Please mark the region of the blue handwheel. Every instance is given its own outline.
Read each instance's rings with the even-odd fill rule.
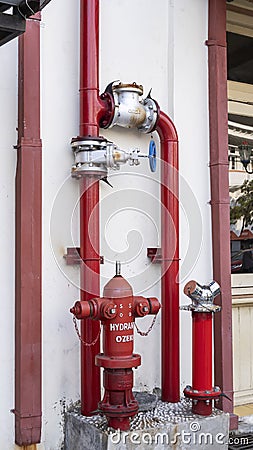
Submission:
[[[154,140],[151,140],[149,146],[149,163],[151,172],[155,172],[156,170],[156,145]]]

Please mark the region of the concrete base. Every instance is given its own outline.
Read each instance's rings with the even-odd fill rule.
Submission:
[[[74,411],[66,413],[65,435],[65,450],[159,450],[176,449],[185,450],[190,449],[194,450],[206,448],[204,450],[223,450],[228,449],[229,429],[229,415],[215,409],[211,417],[205,417],[189,414],[189,405],[183,399],[182,402],[175,405],[158,402],[159,404],[154,410],[146,413],[141,412],[131,421],[131,430],[128,432],[120,432],[115,430],[109,429],[105,418],[98,416],[88,418],[80,415],[79,411]],[[171,416],[171,422],[168,418],[168,409]],[[173,416],[173,408],[177,408],[175,411],[175,416]],[[157,426],[153,425],[157,422]]]

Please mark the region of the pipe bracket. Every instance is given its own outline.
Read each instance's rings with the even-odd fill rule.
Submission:
[[[84,263],[88,261],[98,261],[101,263],[99,264],[104,264],[104,256],[100,256],[96,258],[84,258],[82,259],[80,255],[80,248],[74,247],[68,247],[67,249],[67,253],[63,255],[67,265],[76,265],[81,263],[82,260]]]

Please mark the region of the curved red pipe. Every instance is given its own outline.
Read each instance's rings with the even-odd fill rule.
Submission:
[[[161,199],[162,203],[161,226],[161,244],[163,261],[162,264],[162,277],[161,281],[162,297],[162,344],[161,348],[162,354],[162,400],[168,402],[178,402],[180,399],[180,371],[179,330],[179,282],[178,278],[179,270],[179,185],[178,158],[178,138],[175,126],[169,117],[161,111],[156,128],[160,138],[161,148]]]

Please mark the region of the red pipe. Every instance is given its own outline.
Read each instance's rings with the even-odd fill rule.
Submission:
[[[178,402],[180,399],[180,378],[179,325],[179,282],[178,278],[179,270],[179,244],[178,240],[179,232],[179,183],[178,160],[178,136],[174,125],[170,118],[161,111],[156,128],[159,135],[161,144],[161,162],[162,160],[161,174],[162,228],[162,236],[161,243],[163,260],[162,265],[162,332],[162,400],[168,402]]]
[[[80,136],[99,136],[99,125],[100,119],[108,113],[108,109],[107,102],[100,99],[99,94],[99,0],[81,0],[80,8],[81,6],[80,16],[81,20],[80,27]]]
[[[192,312],[192,385],[192,389],[199,391],[213,391],[212,380],[212,313],[208,313]],[[206,401],[198,400],[195,405],[193,399],[193,406],[192,410],[194,414],[209,415],[212,413],[212,400],[207,405]]]
[[[100,274],[99,247],[99,182],[93,178],[84,177],[80,182],[80,253],[83,260],[80,267],[81,297],[82,301],[100,296]],[[97,410],[97,406],[100,399],[100,369],[95,364],[95,357],[100,351],[100,338],[94,345],[90,346],[81,345],[81,413],[84,415],[90,415],[93,411]],[[100,325],[98,321],[87,320],[81,320],[81,336],[84,341],[90,343],[94,341],[99,333]]]
[[[98,99],[99,93],[99,74],[98,70],[99,50],[99,0],[81,0],[80,45],[80,137],[90,135],[95,137],[99,135],[98,117],[102,107]],[[90,260],[82,262],[80,269],[81,300],[87,300],[100,295],[100,269],[99,252],[100,248],[99,241],[99,210],[97,206],[99,202],[99,181],[92,179],[87,187],[88,178],[83,178],[80,183],[80,255],[83,260],[88,259]],[[96,410],[100,397],[100,370],[95,364],[95,356],[100,350],[100,338],[94,346],[85,346],[81,343],[81,414],[89,415]],[[86,342],[92,342],[96,337],[99,331],[99,323],[91,320],[83,320],[81,324],[81,337]],[[88,224],[91,218],[92,223]]]
[[[230,256],[230,212],[228,166],[227,84],[226,24],[226,2],[218,0],[209,0],[209,27],[207,44],[208,48],[209,82],[210,148],[210,170],[211,192],[212,226],[213,260],[213,278],[221,285],[222,294],[219,298],[219,302],[222,306],[221,314],[215,315],[214,330],[214,336],[215,350],[214,354],[215,364],[215,384],[220,386],[222,391],[232,400],[231,402],[225,397],[221,397],[220,406],[226,412],[233,412],[233,364],[232,341],[232,312],[231,289]],[[230,424],[233,428],[237,426],[237,419],[232,417],[234,422]]]
[[[99,137],[99,121],[103,118],[106,124],[106,119],[110,114],[107,100],[100,100],[99,94],[99,0],[81,0],[80,25],[80,138],[88,136]],[[99,206],[99,181],[95,178],[83,178],[80,182],[80,253],[83,261],[80,269],[81,291],[81,300],[88,300],[100,295],[100,265]],[[95,345],[89,346],[81,345],[81,412],[85,415],[89,415],[96,410],[100,397],[100,370],[95,364],[95,355],[100,352],[100,338]],[[81,325],[81,337],[86,342],[92,342],[99,333],[99,323],[91,320],[84,320]]]
[[[19,92],[18,115],[18,133],[16,183],[15,273],[15,410],[15,442],[20,446],[28,446],[40,442],[41,432],[41,235],[42,195],[41,175],[42,169],[42,144],[40,138],[40,15],[38,14],[27,22],[26,33],[19,38],[19,69],[18,84]]]

